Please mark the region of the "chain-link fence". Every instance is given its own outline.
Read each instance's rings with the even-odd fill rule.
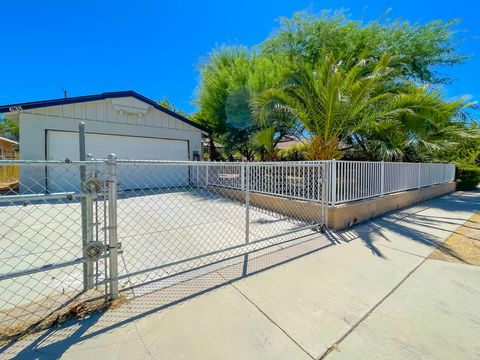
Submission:
[[[58,314],[67,312],[79,303],[101,297],[105,294],[105,273],[104,246],[106,239],[104,230],[106,199],[103,192],[105,180],[104,175],[105,162],[11,161],[0,161],[0,168],[14,168],[16,171],[9,170],[10,177],[4,178],[0,190],[0,246],[1,250],[0,273],[0,332],[4,336],[21,332],[46,320],[54,321]]]
[[[54,323],[59,315],[78,310],[79,304],[98,299],[115,298],[123,291],[136,294],[154,290],[161,286],[158,281],[181,275],[183,280],[193,270],[208,272],[211,265],[220,264],[227,266],[240,262],[247,264],[249,259],[274,251],[320,231],[325,223],[326,197],[321,195],[325,186],[326,163],[313,163],[300,170],[299,165],[286,164],[283,169],[277,164],[267,171],[264,164],[117,160],[113,155],[108,160],[90,161],[0,161],[0,168],[9,166],[8,175],[0,194],[1,219],[0,316],[0,330],[4,338],[47,321]],[[308,189],[299,189],[300,174],[308,174]],[[260,173],[267,176],[270,188],[260,188]],[[315,193],[315,202],[298,198],[300,193],[308,195]],[[230,186],[233,181],[239,186]]]

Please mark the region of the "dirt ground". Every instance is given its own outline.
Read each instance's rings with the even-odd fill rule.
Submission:
[[[452,262],[463,263],[480,266],[480,213],[476,213],[466,222],[461,226],[444,242],[442,247],[435,250],[430,254],[429,258]]]

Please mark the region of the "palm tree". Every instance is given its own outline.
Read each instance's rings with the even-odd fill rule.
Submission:
[[[400,160],[417,161],[420,153],[430,152],[454,145],[462,138],[477,136],[474,131],[469,130],[465,125],[466,116],[464,110],[474,105],[463,98],[456,100],[446,100],[440,89],[430,89],[426,86],[421,87],[410,83],[403,83],[389,90],[389,95],[381,105],[381,111],[373,116],[367,113],[362,122],[355,130],[355,137],[357,149],[363,151],[370,159],[402,161]]]
[[[255,112],[260,119],[265,112],[265,108],[274,111],[292,114],[302,123],[306,131],[312,135],[312,141],[310,155],[311,159],[331,159],[340,157],[342,143],[351,136],[351,131],[357,126],[361,119],[362,114],[368,109],[372,109],[385,98],[385,94],[377,91],[380,85],[388,78],[391,71],[388,65],[392,61],[389,56],[383,55],[378,62],[374,64],[366,59],[362,59],[352,64],[352,61],[339,61],[331,54],[327,54],[324,59],[313,66],[302,64],[293,66],[288,69],[279,86],[267,90],[255,99],[253,106]]]
[[[407,149],[421,146],[428,147],[435,146],[435,141],[446,141],[446,134],[453,134],[461,128],[451,120],[453,116],[466,106],[470,106],[463,99],[452,102],[446,101],[438,90],[430,91],[425,88],[397,80],[398,60],[386,54],[382,55],[378,61],[372,60],[365,56],[360,59],[337,60],[332,54],[326,54],[322,60],[313,66],[303,64],[290,66],[278,85],[265,91],[253,100],[254,113],[261,119],[270,111],[291,114],[301,123],[312,138],[309,154],[310,159],[316,160],[340,158],[346,149],[362,151],[383,159],[404,159]]]

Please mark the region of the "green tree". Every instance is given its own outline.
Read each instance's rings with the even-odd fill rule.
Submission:
[[[243,48],[238,48],[232,49],[225,47],[212,52],[208,59],[200,67],[201,82],[197,91],[195,103],[199,108],[199,111],[194,115],[198,122],[206,128],[209,134],[210,144],[210,160],[216,160],[216,152],[214,142],[219,140],[220,136],[227,132],[227,123],[225,110],[225,106],[229,84],[228,76],[230,68],[234,66],[235,61],[237,57],[247,57],[247,50]]]
[[[432,156],[441,148],[452,148],[462,137],[479,137],[466,126],[464,109],[472,105],[465,100],[446,101],[438,85],[449,80],[440,71],[442,66],[450,66],[464,62],[467,58],[456,50],[460,39],[455,32],[456,20],[444,22],[436,21],[425,24],[411,24],[406,21],[383,19],[367,23],[351,20],[342,12],[325,12],[319,15],[301,11],[289,19],[283,19],[280,29],[253,50],[242,47],[223,47],[214,51],[201,67],[201,81],[197,92],[198,120],[209,130],[211,141],[221,141],[231,158],[237,151],[250,160],[255,152],[263,159],[276,159],[279,155],[275,148],[282,136],[292,134],[310,135],[311,145],[307,147],[311,159],[323,159],[343,157],[358,159],[419,160]]]
[[[474,121],[463,123],[463,136],[457,137],[454,142],[453,142],[447,146],[441,146],[429,152],[421,153],[420,154],[425,161],[433,161],[452,162],[458,164],[471,165],[480,166],[480,127],[478,123]]]
[[[341,144],[350,136],[351,132],[360,120],[360,116],[368,106],[376,103],[383,99],[383,94],[377,94],[377,87],[382,84],[388,71],[389,58],[385,55],[381,62],[372,68],[364,58],[351,66],[342,61],[338,61],[333,54],[325,54],[322,60],[313,65],[302,63],[294,63],[287,69],[278,85],[265,91],[256,98],[253,105],[255,113],[261,118],[266,108],[279,113],[291,114],[300,121],[312,136],[312,146],[310,146],[310,158],[315,160],[339,158],[341,154]]]
[[[385,17],[379,20],[365,23],[348,18],[343,11],[324,11],[319,15],[309,12],[302,11],[294,14],[292,18],[282,18],[280,27],[277,32],[259,45],[260,51],[264,54],[275,57],[279,54],[286,55],[292,59],[312,65],[321,59],[325,51],[334,54],[337,58],[341,55],[348,58],[359,58],[363,53],[368,52],[372,58],[380,59],[383,53],[387,53],[400,59],[397,63],[402,77],[410,80],[431,83],[442,83],[450,80],[438,70],[443,66],[450,66],[465,62],[469,57],[458,52],[458,45],[462,40],[455,29],[458,20],[443,21],[437,20],[423,25],[400,20],[391,20]]]
[[[192,118],[192,116],[188,113],[182,109],[176,106],[174,103],[170,102],[166,96],[163,96],[162,100],[156,102],[159,104],[159,105],[180,115],[186,118],[191,120]]]
[[[243,47],[222,47],[211,54],[208,60],[201,68],[201,75],[202,81],[197,91],[197,98],[196,103],[199,107],[199,111],[196,116],[202,125],[206,127],[210,135],[210,139],[222,142],[231,158],[235,152],[239,152],[248,159],[252,159],[255,152],[259,151],[266,156],[273,155],[271,143],[275,145],[282,136],[297,130],[289,117],[273,114],[269,117],[265,116],[262,122],[257,121],[252,112],[251,105],[252,100],[260,93],[266,89],[272,87],[277,80],[282,66],[282,61],[274,61],[270,58],[259,56]]]
[[[278,156],[280,160],[285,161],[303,161],[307,160],[307,151],[308,145],[306,144],[301,143],[299,144],[295,144],[283,149],[278,150]]]
[[[2,136],[15,141],[19,141],[19,127],[17,122],[7,117],[1,117],[0,115],[0,136]]]
[[[374,117],[367,115],[360,126],[356,128],[353,136],[355,153],[354,157],[358,157],[358,154],[371,160],[420,161],[441,149],[451,149],[456,146],[461,139],[470,138],[476,138],[476,134],[465,127],[464,118],[464,110],[474,105],[465,98],[454,100],[446,100],[440,89],[430,89],[426,87],[420,87],[407,83],[399,86],[390,92],[381,105],[380,112]]]

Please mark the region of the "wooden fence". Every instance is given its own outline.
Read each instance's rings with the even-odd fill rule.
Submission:
[[[14,188],[18,185],[20,176],[20,170],[18,165],[12,165],[8,164],[10,165],[0,165],[0,190],[10,189]]]

